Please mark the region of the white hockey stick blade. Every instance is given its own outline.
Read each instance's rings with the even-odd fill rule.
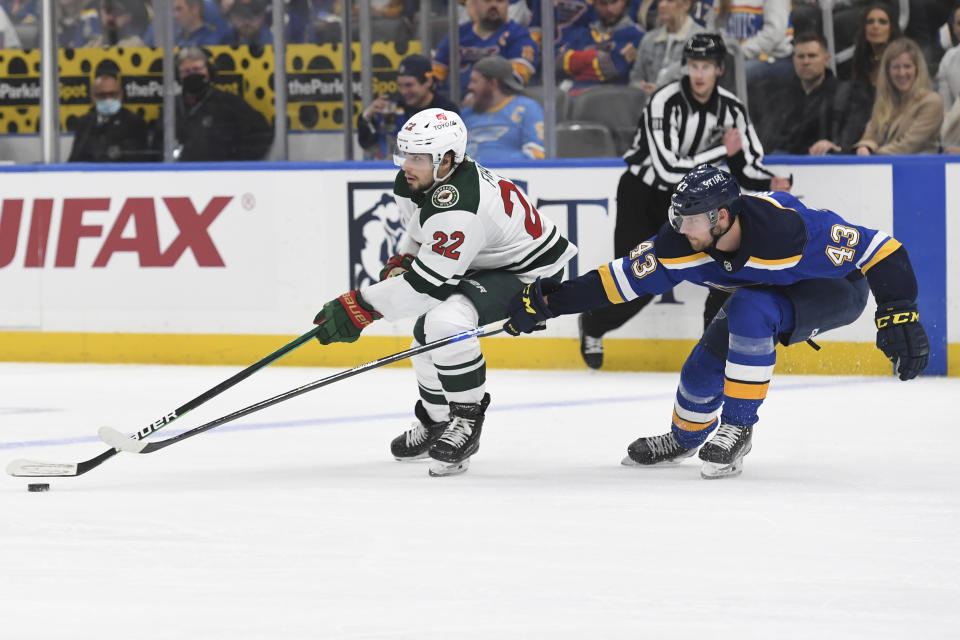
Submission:
[[[102,441],[118,450],[135,453],[140,453],[147,445],[147,441],[134,439],[119,431],[111,427],[103,426],[98,431],[98,435]]]
[[[63,476],[73,476],[77,475],[77,464],[71,464],[51,463],[22,459],[18,459],[10,462],[7,466],[6,470],[9,475],[17,477],[40,477]]]

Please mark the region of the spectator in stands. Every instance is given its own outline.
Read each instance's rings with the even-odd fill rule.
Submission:
[[[218,8],[215,3],[209,0],[173,0],[174,24],[175,22],[174,43],[177,47],[190,46],[206,46],[219,44],[221,37],[221,29],[217,24],[223,24]],[[144,37],[147,46],[157,46],[152,23]]]
[[[928,153],[938,153],[938,136],[944,117],[943,101],[939,94],[931,90],[929,76],[925,60],[919,46],[909,38],[900,38],[887,46],[881,61],[881,72],[878,78],[876,98],[871,117],[863,136],[855,146],[858,155],[882,154],[886,155]]]
[[[183,161],[258,160],[264,158],[272,142],[273,131],[265,119],[239,96],[217,89],[211,85],[212,66],[203,50],[198,47],[185,47],[180,50],[177,57],[178,77],[183,90],[176,102],[176,136],[180,146],[176,159]],[[155,136],[155,146],[159,139]]]
[[[692,0],[658,0],[657,13],[660,26],[646,34],[640,44],[637,57],[630,73],[630,84],[652,94],[660,87],[681,77],[683,73],[681,62],[684,44],[691,35],[704,31],[704,28],[696,23],[690,14]]]
[[[594,8],[599,18],[585,27],[573,27],[562,46],[557,50],[557,68],[560,73],[573,80],[573,93],[586,87],[603,83],[626,84],[629,71],[637,56],[637,49],[644,35],[643,30],[627,16],[627,0],[594,0]]]
[[[469,132],[467,154],[480,162],[498,162],[522,159],[541,159],[545,157],[543,111],[538,102],[520,94],[523,86],[510,62],[501,56],[491,56],[477,61],[473,66],[469,87],[474,96],[473,105],[463,109],[462,118]]]
[[[856,83],[876,87],[880,60],[887,45],[902,36],[895,12],[886,2],[872,2],[862,12],[860,25],[855,38],[854,52],[851,61],[838,67],[838,77],[842,80],[850,80]]]
[[[943,147],[944,153],[951,154],[960,154],[960,99],[953,104],[953,105],[944,118],[944,122],[941,128],[941,142]]]
[[[149,21],[147,10],[142,0],[101,0],[100,9],[100,17],[102,28],[102,33],[95,35],[85,46],[98,47],[131,47],[146,46],[142,36]]]
[[[221,38],[220,44],[235,46],[260,46],[273,44],[272,32],[267,22],[267,11],[268,3],[264,0],[235,0],[227,13],[229,24],[228,28]]]
[[[830,57],[826,40],[819,33],[807,32],[795,37],[793,60],[795,75],[785,87],[775,93],[771,104],[782,105],[765,119],[767,128],[759,132],[765,149],[771,149],[775,153],[785,153],[797,155],[812,153],[814,145],[829,140],[833,133],[834,101],[837,88],[836,78],[828,67]]]
[[[684,77],[663,87],[653,95],[641,114],[632,147],[623,156],[628,167],[620,179],[616,193],[617,215],[614,236],[614,255],[625,255],[640,243],[650,238],[667,220],[671,194],[686,173],[697,165],[726,163],[743,188],[758,191],[790,189],[791,179],[775,175],[763,165],[763,150],[743,105],[736,96],[718,86],[719,77],[723,74],[727,52],[722,36],[712,33],[697,33],[685,43],[683,59],[688,71]],[[642,296],[631,302],[598,309],[582,314],[579,321],[581,354],[588,367],[596,369],[603,365],[603,335],[620,327],[638,313],[652,300],[653,296]],[[703,310],[705,327],[713,318],[730,293],[712,289]]]
[[[81,48],[100,34],[101,28],[99,14],[95,9],[90,8],[85,0],[58,0],[58,38],[59,46],[65,48]]]
[[[539,49],[527,29],[517,23],[507,19],[508,0],[467,0],[473,21],[459,26],[460,69],[460,88],[469,84],[472,65],[482,58],[492,55],[502,56],[511,62],[517,75],[526,84],[539,67]],[[450,50],[449,34],[438,46],[433,61],[433,73],[442,84],[447,82],[449,72]],[[467,105],[469,98],[465,98],[462,104]]]
[[[580,27],[586,27],[592,22],[598,19],[592,0],[553,0],[555,33],[554,40],[555,50],[559,50],[567,41],[569,32],[573,29]],[[532,1],[532,12],[529,29],[531,35],[539,47],[542,45],[542,28],[541,1]]]
[[[960,44],[960,0],[955,3],[946,22],[940,28],[938,32],[938,40],[941,48],[946,51]]]
[[[28,25],[35,27],[39,24],[39,18],[40,6],[38,0],[0,0],[0,7],[5,12],[12,23],[18,29]]]
[[[364,150],[373,151],[374,159],[392,158],[394,152],[396,136],[400,129],[412,115],[422,110],[430,108],[440,108],[459,113],[459,109],[448,97],[436,91],[436,80],[432,73],[430,59],[418,54],[413,54],[401,60],[397,70],[398,96],[392,96],[386,93],[379,94],[362,112],[359,118],[357,127],[359,144]]]
[[[943,99],[945,108],[949,111],[960,96],[960,45],[956,45],[945,53],[939,63],[937,74],[937,84],[940,94]],[[960,32],[960,7],[954,12],[954,29]]]
[[[111,73],[101,72],[94,80],[91,95],[92,108],[76,124],[74,140],[68,162],[133,162],[151,159],[155,155],[148,152],[148,128],[143,119],[122,105],[122,90],[118,77]]]
[[[718,23],[723,26],[727,35],[738,41],[746,61],[745,70],[748,84],[786,78],[792,73],[792,29],[790,25],[791,0],[737,0],[736,4],[728,0],[721,0],[719,4]]]
[[[12,22],[4,9],[0,6],[0,48],[16,49],[21,47],[21,42],[18,34]]]

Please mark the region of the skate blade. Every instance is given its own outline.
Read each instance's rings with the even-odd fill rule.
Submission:
[[[407,457],[402,457],[394,456],[394,459],[399,462],[407,462],[418,461],[423,460],[429,458],[429,451],[426,451],[419,455]]]
[[[430,466],[428,472],[430,477],[443,477],[462,474],[468,470],[469,466],[469,457],[457,463],[448,463],[435,460]]]
[[[706,479],[719,479],[739,476],[742,472],[743,468],[743,459],[739,458],[731,464],[727,465],[703,461],[701,468],[701,478]]]
[[[634,460],[628,455],[621,460],[621,465],[629,467],[642,468],[655,468],[672,467],[680,465],[684,460],[692,456],[696,452],[693,449],[689,454],[678,456],[678,457],[653,464],[642,464]]]

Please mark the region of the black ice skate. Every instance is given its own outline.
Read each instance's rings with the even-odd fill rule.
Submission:
[[[714,479],[737,476],[742,473],[743,459],[752,449],[752,426],[743,427],[725,424],[721,424],[716,433],[700,450],[699,456],[703,463],[701,470],[701,476],[705,479]]]
[[[635,466],[640,465],[647,466],[660,465],[664,466],[678,464],[685,458],[692,456],[697,448],[688,449],[678,443],[672,432],[651,437],[640,437],[628,446],[628,456],[623,459],[621,463],[626,466]]]
[[[418,401],[415,407],[415,415],[417,420],[410,429],[394,439],[391,443],[391,452],[397,461],[406,461],[426,458],[431,445],[443,434],[448,422],[444,421],[438,422],[431,420],[421,401]]]
[[[485,413],[490,401],[490,395],[486,393],[480,403],[450,403],[450,421],[446,429],[436,442],[429,449],[429,454],[436,462],[429,468],[429,475],[437,477],[463,473],[469,467],[469,458],[477,452]]]
[[[601,368],[603,363],[603,341],[602,337],[595,338],[586,334],[584,328],[583,315],[578,316],[578,323],[580,343],[580,351],[583,359],[589,368],[595,370]]]

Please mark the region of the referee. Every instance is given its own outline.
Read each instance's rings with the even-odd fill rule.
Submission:
[[[763,150],[743,104],[731,93],[716,84],[723,73],[726,50],[722,37],[713,33],[697,33],[684,44],[683,61],[688,73],[680,80],[667,84],[653,94],[641,116],[632,146],[623,156],[629,167],[619,181],[617,193],[617,217],[614,235],[614,255],[625,255],[641,242],[655,235],[666,221],[672,191],[685,174],[698,165],[726,163],[744,189],[756,191],[776,190],[789,191],[791,180],[774,175],[762,165]],[[649,303],[653,296],[646,295],[627,303],[610,306],[582,314],[579,319],[581,354],[589,368],[601,368],[603,360],[602,335],[623,325]],[[710,322],[729,294],[711,289],[704,312],[705,325]]]

